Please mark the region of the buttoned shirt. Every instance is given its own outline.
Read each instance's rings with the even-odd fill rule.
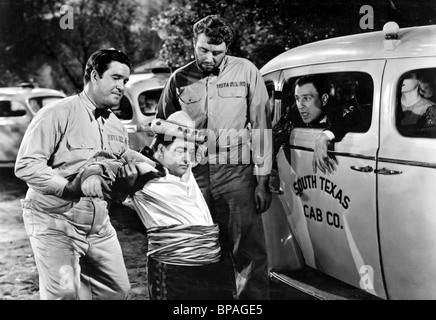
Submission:
[[[194,61],[174,72],[165,87],[158,105],[157,118],[167,118],[176,111],[182,110],[189,114],[197,129],[207,129],[209,135],[208,144],[209,164],[224,163],[234,164],[239,163],[248,164],[254,162],[257,166],[254,174],[269,174],[271,167],[272,144],[270,107],[268,101],[268,93],[261,75],[257,68],[248,59],[230,56],[225,56],[219,67],[219,74],[205,76]]]
[[[84,92],[67,98],[45,107],[38,112],[30,124],[23,138],[18,154],[15,167],[15,174],[29,185],[28,198],[36,200],[43,204],[52,207],[71,200],[60,199],[65,186],[78,172],[81,167],[99,154],[103,154],[107,158],[118,159],[128,148],[128,134],[120,120],[111,112],[107,120],[101,117],[96,120],[94,116],[94,111],[96,107]]]
[[[166,175],[149,181],[138,191],[133,196],[132,201],[141,220],[147,229],[155,227],[159,227],[175,225],[203,225],[208,226],[213,224],[210,212],[190,168],[181,178],[171,174],[164,168]]]

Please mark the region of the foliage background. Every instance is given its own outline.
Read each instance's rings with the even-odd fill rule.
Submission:
[[[322,39],[351,34],[381,30],[386,22],[394,19],[401,27],[434,24],[436,20],[436,0],[299,0],[101,0],[67,0],[63,1],[49,0],[0,0],[0,86],[12,86],[24,81],[34,81],[38,86],[59,89],[71,94],[82,90],[82,72],[87,59],[92,52],[102,47],[115,47],[124,51],[131,57],[136,66],[144,62],[157,63],[166,63],[173,69],[192,60],[192,25],[199,19],[208,14],[220,14],[232,23],[236,31],[236,38],[230,49],[230,54],[249,58],[260,68],[269,60],[280,53],[297,46]],[[63,5],[70,5],[74,10],[74,29],[61,29],[59,23],[61,16],[60,9]],[[374,10],[374,29],[360,29],[362,14],[358,13],[362,5],[370,5]]]

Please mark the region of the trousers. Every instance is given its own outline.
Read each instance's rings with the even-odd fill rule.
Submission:
[[[234,298],[238,300],[266,300],[270,299],[268,268],[265,238],[261,214],[256,214],[255,195],[255,190],[257,183],[256,178],[253,174],[253,164],[200,164],[193,168],[197,182],[209,206],[214,222],[219,224],[223,265],[229,269],[231,265],[235,269],[227,272],[234,272]]]
[[[30,199],[22,200],[23,219],[26,230],[29,237],[39,275],[40,300],[111,300],[126,299],[130,285],[121,249],[116,232],[109,220],[107,207],[101,199],[82,198],[79,203],[63,213],[57,213],[43,212],[35,201]]]
[[[231,280],[225,272],[220,261],[200,266],[189,266],[169,264],[157,261],[151,257],[148,257],[147,265],[148,271],[148,287],[150,296],[150,300],[232,300],[233,296],[230,284],[228,284]]]

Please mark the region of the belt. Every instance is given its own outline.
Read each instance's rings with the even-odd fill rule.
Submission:
[[[219,261],[221,254],[221,250],[219,242],[219,228],[217,224],[209,226],[193,225],[177,225],[151,228],[147,230],[148,244],[148,250],[147,255],[157,261],[169,264],[189,266],[199,266],[217,262]]]

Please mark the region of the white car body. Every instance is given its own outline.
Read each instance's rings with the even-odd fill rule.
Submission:
[[[282,148],[277,156],[283,194],[275,195],[270,210],[264,215],[271,270],[283,274],[308,266],[336,279],[382,299],[436,299],[436,136],[431,128],[425,136],[406,136],[400,133],[396,121],[399,85],[402,75],[411,70],[425,71],[435,82],[436,78],[436,25],[399,29],[398,39],[385,39],[383,31],[371,32],[321,41],[294,48],[276,57],[264,66],[261,71],[273,101],[273,125],[284,111],[283,101],[285,81],[309,74],[336,74],[349,72],[353,75],[365,75],[372,80],[372,93],[367,89],[366,99],[372,111],[368,117],[368,130],[364,132],[350,132],[329,152],[338,159],[337,169],[333,174],[313,173],[312,160],[315,138],[324,129],[306,128],[294,128],[290,138],[290,146]]]
[[[0,166],[5,167],[12,167],[14,166],[18,150],[25,132],[31,120],[38,110],[51,102],[67,97],[63,92],[56,90],[44,88],[13,87],[0,88]]]
[[[124,96],[121,101],[119,108],[112,109],[127,129],[129,136],[129,144],[132,149],[137,150],[142,150],[145,146],[149,146],[154,136],[150,129],[150,125],[155,116],[155,110],[149,110],[146,112],[141,112],[140,104],[145,97],[153,97],[157,102],[166,83],[170,74],[169,72],[161,72],[157,73],[149,72],[144,73],[132,73],[126,85]]]

